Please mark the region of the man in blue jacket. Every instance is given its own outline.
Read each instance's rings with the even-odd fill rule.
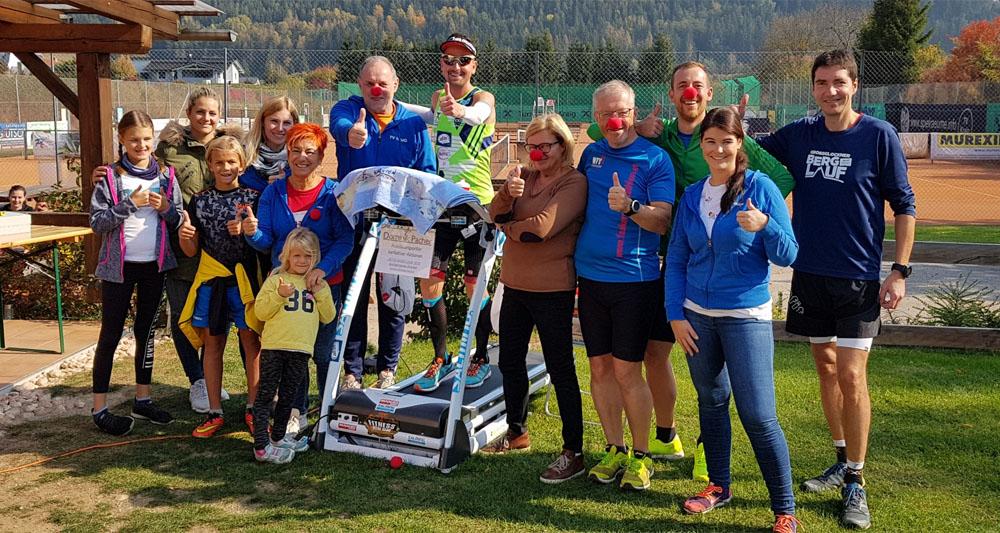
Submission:
[[[383,56],[370,56],[363,64],[357,80],[362,94],[339,101],[330,111],[330,130],[336,142],[337,168],[338,179],[359,168],[384,165],[405,167],[432,173],[436,172],[436,160],[428,130],[422,118],[399,104],[393,97],[399,87],[399,79],[391,62]],[[395,371],[402,345],[404,318],[385,305],[379,297],[378,310],[379,321],[378,380],[375,387],[390,387],[395,381]],[[345,372],[343,387],[349,389],[360,389],[367,338],[367,315],[371,273],[369,268],[356,308],[345,351]],[[345,262],[344,271],[348,280],[353,279],[361,249],[358,244]],[[356,224],[356,242],[360,243],[367,230],[367,223]]]

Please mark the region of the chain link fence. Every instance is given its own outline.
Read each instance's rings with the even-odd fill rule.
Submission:
[[[506,51],[480,53],[474,83],[495,94],[498,125],[493,170],[498,176],[508,162],[524,157],[518,132],[539,112],[558,111],[577,132],[592,120],[592,91],[605,80],[622,79],[634,86],[640,118],[661,101],[665,119],[675,116],[668,95],[672,66],[689,60],[705,64],[713,77],[713,105],[736,104],[744,94],[750,95],[745,124],[751,134],[761,136],[815,111],[809,73],[816,52],[765,53],[741,52],[650,53],[604,50],[540,52]],[[117,113],[140,108],[159,121],[183,118],[186,95],[196,85],[212,85],[223,96],[226,121],[241,121],[247,128],[265,99],[284,94],[295,100],[303,119],[327,126],[330,107],[338,100],[360,92],[356,80],[363,59],[374,54],[386,55],[394,65],[402,84],[395,97],[400,100],[429,106],[431,94],[443,86],[437,53],[359,50],[295,50],[214,49],[208,50],[156,50],[145,56],[131,56],[136,81],[113,80],[112,99]],[[1000,187],[995,176],[1000,168],[1000,82],[975,82],[887,84],[899,78],[899,54],[866,52],[857,54],[861,87],[854,100],[861,112],[889,121],[899,130],[908,154],[921,222],[1000,224]],[[33,76],[13,73],[0,75],[0,189],[19,182],[35,191],[58,185],[71,188],[78,182],[74,171],[75,121]],[[65,83],[75,89],[75,80],[68,78]],[[62,70],[72,76],[75,67]]]

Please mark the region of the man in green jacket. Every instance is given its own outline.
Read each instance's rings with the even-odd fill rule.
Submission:
[[[691,61],[676,66],[672,72],[671,85],[668,95],[676,110],[678,117],[670,120],[660,118],[661,106],[658,102],[652,112],[636,124],[636,131],[662,148],[670,155],[674,167],[676,190],[676,201],[680,201],[685,188],[707,176],[710,171],[700,148],[701,126],[713,95],[710,76],[704,64]],[[676,385],[669,356],[673,343],[666,339],[651,338],[648,342],[644,359],[648,383],[653,397],[657,429],[650,439],[649,448],[654,458],[676,459],[684,456],[676,435],[674,412],[676,399]],[[783,196],[788,196],[795,183],[787,169],[748,136],[742,145],[749,159],[749,168],[762,171],[776,183]],[[703,447],[699,437],[695,455],[693,479],[708,482],[708,476]],[[598,124],[592,124],[587,133],[594,141],[602,138]],[[665,251],[666,236],[661,249]]]

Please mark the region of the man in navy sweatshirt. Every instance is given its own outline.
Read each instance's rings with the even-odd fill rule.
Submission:
[[[792,226],[801,248],[794,264],[786,331],[808,337],[819,377],[823,408],[837,452],[837,462],[822,474],[803,483],[804,491],[818,492],[840,488],[843,501],[842,525],[867,529],[871,524],[862,474],[867,447],[871,411],[867,380],[867,362],[872,342],[880,328],[880,308],[895,310],[905,294],[905,280],[910,274],[909,259],[914,238],[915,218],[914,194],[908,182],[907,166],[896,130],[886,122],[853,111],[852,98],[858,89],[857,66],[850,52],[839,49],[818,55],[812,67],[813,95],[821,113],[789,124],[759,143],[789,169],[795,180]],[[893,210],[896,239],[895,262],[885,280],[879,284],[885,225],[883,212],[886,201]]]

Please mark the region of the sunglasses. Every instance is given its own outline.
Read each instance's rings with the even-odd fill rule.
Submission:
[[[475,56],[471,55],[459,56],[454,56],[447,54],[441,54],[441,61],[447,65],[452,66],[458,64],[462,66],[466,66],[475,60]]]

